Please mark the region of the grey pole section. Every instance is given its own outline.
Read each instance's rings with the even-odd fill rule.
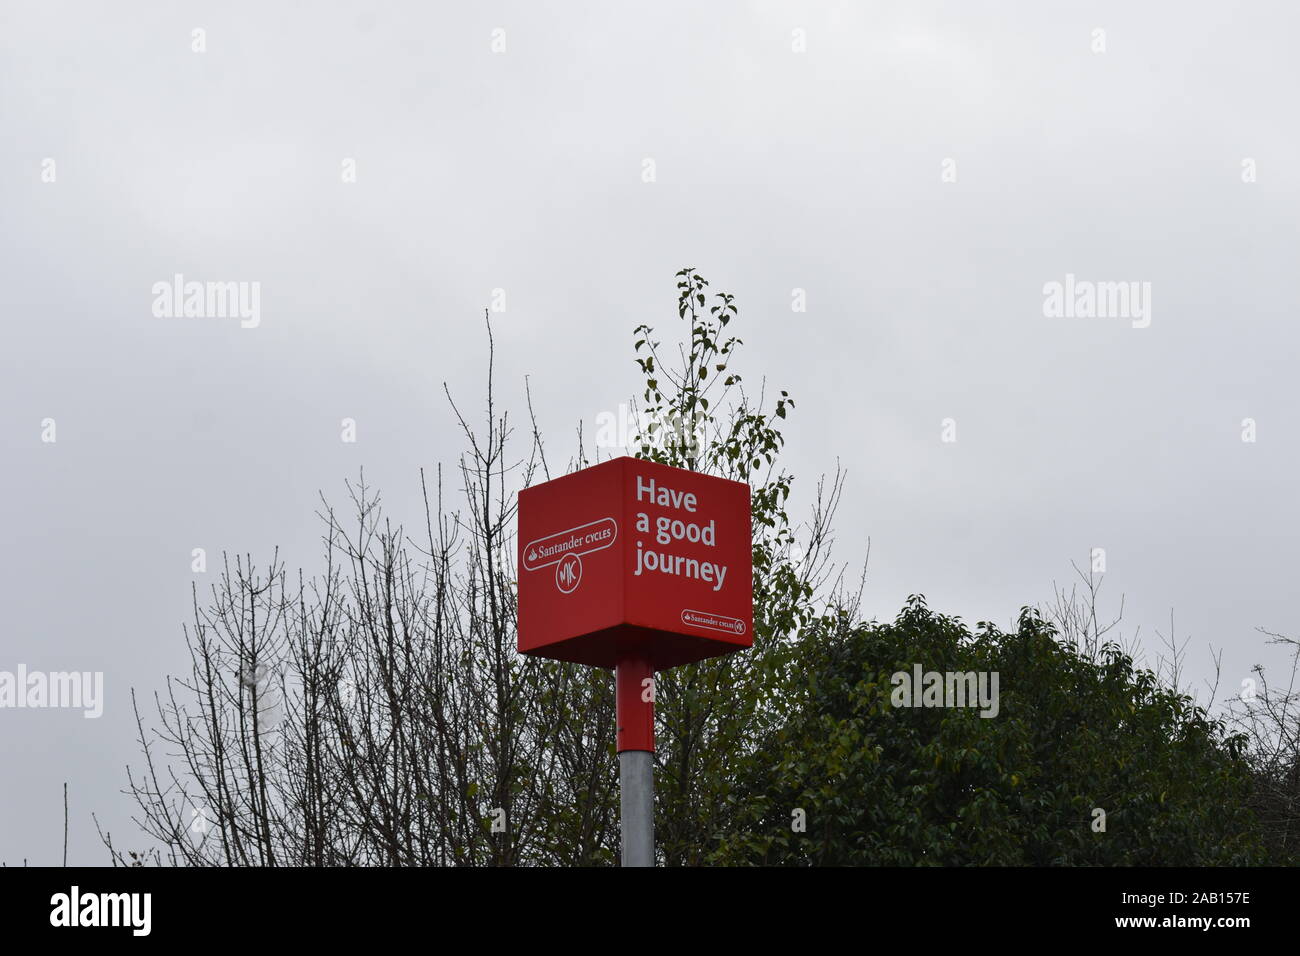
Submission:
[[[619,753],[620,783],[621,833],[622,842],[621,863],[623,867],[654,867],[653,808],[653,752],[639,750],[628,750]]]

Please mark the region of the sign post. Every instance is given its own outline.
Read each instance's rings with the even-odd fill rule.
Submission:
[[[615,668],[616,722],[616,744],[618,753],[620,786],[621,862],[624,867],[654,866],[653,819],[653,769],[654,749],[653,670],[644,658],[629,657],[619,661]]]
[[[518,496],[518,652],[614,670],[620,782],[622,865],[653,866],[654,673],[752,646],[753,607],[750,490],[746,484],[624,456],[527,489]]]

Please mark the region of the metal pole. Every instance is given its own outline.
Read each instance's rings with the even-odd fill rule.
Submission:
[[[653,754],[646,751],[625,751],[619,754],[622,852],[621,863],[622,867],[649,867],[654,865],[653,822]]]
[[[618,662],[616,669],[616,702],[617,748],[619,756],[621,838],[622,847],[621,865],[625,867],[654,867],[653,790],[654,735],[653,730],[653,683],[647,686],[646,681],[653,680],[653,668],[644,659],[626,659]]]

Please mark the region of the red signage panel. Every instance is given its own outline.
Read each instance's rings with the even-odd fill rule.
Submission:
[[[659,670],[752,646],[753,611],[750,488],[745,484],[624,456],[522,491],[519,496],[518,645],[519,652],[611,668],[620,660],[638,656]]]

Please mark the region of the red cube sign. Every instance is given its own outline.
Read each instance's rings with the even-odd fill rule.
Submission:
[[[612,668],[620,660],[637,657],[660,670],[752,646],[753,611],[750,488],[746,484],[624,456],[524,490],[518,497],[518,651],[550,658]]]

